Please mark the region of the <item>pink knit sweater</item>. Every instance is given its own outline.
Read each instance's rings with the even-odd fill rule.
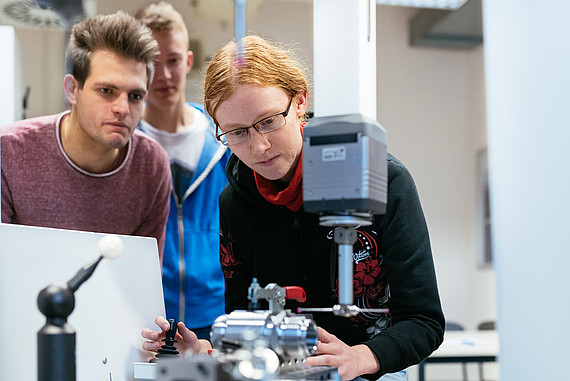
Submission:
[[[63,151],[58,131],[63,114],[46,116],[20,121],[0,128],[1,146],[1,222],[8,223],[97,232],[156,237],[161,255],[163,248],[166,220],[168,214],[171,179],[167,154],[157,142],[136,130],[132,136],[124,162],[116,169],[108,173],[100,174],[89,173],[76,166]]]

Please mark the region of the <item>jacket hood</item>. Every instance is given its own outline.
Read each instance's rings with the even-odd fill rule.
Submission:
[[[232,154],[228,160],[226,168],[226,177],[227,175],[229,185],[233,191],[250,202],[257,204],[266,204],[267,202],[260,193],[257,188],[253,170],[243,163],[236,155]]]

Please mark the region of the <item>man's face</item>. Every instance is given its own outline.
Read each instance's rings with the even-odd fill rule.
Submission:
[[[74,79],[73,94],[70,100],[72,105],[72,111],[76,112],[79,124],[78,132],[83,135],[82,140],[91,148],[105,150],[121,148],[127,144],[141,117],[147,89],[147,76],[145,64],[129,58],[124,58],[110,51],[100,50],[93,54],[89,74],[85,81],[83,88],[79,89],[76,81]]]
[[[151,85],[149,91],[147,103],[157,107],[167,107],[184,101],[187,75],[192,68],[193,58],[192,52],[188,50],[186,41],[182,32],[175,30],[167,31],[156,31],[152,33],[159,45],[160,54],[155,61],[155,74]]]

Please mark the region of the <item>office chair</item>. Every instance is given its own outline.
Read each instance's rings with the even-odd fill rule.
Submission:
[[[483,321],[485,322],[481,322],[478,326],[478,330],[495,330],[495,321]],[[479,365],[479,379],[480,381],[484,381],[483,364],[483,362],[479,362],[478,367]]]
[[[478,330],[495,330],[495,321],[487,321],[480,323],[478,326]]]
[[[465,330],[464,326],[462,324],[454,322],[446,322],[445,329],[445,331],[461,331]]]

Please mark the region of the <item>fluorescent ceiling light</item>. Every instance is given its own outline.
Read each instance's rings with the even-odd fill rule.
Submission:
[[[376,0],[376,4],[383,5],[403,6],[408,7],[428,8],[439,9],[447,9],[452,10],[460,8],[468,0]]]

